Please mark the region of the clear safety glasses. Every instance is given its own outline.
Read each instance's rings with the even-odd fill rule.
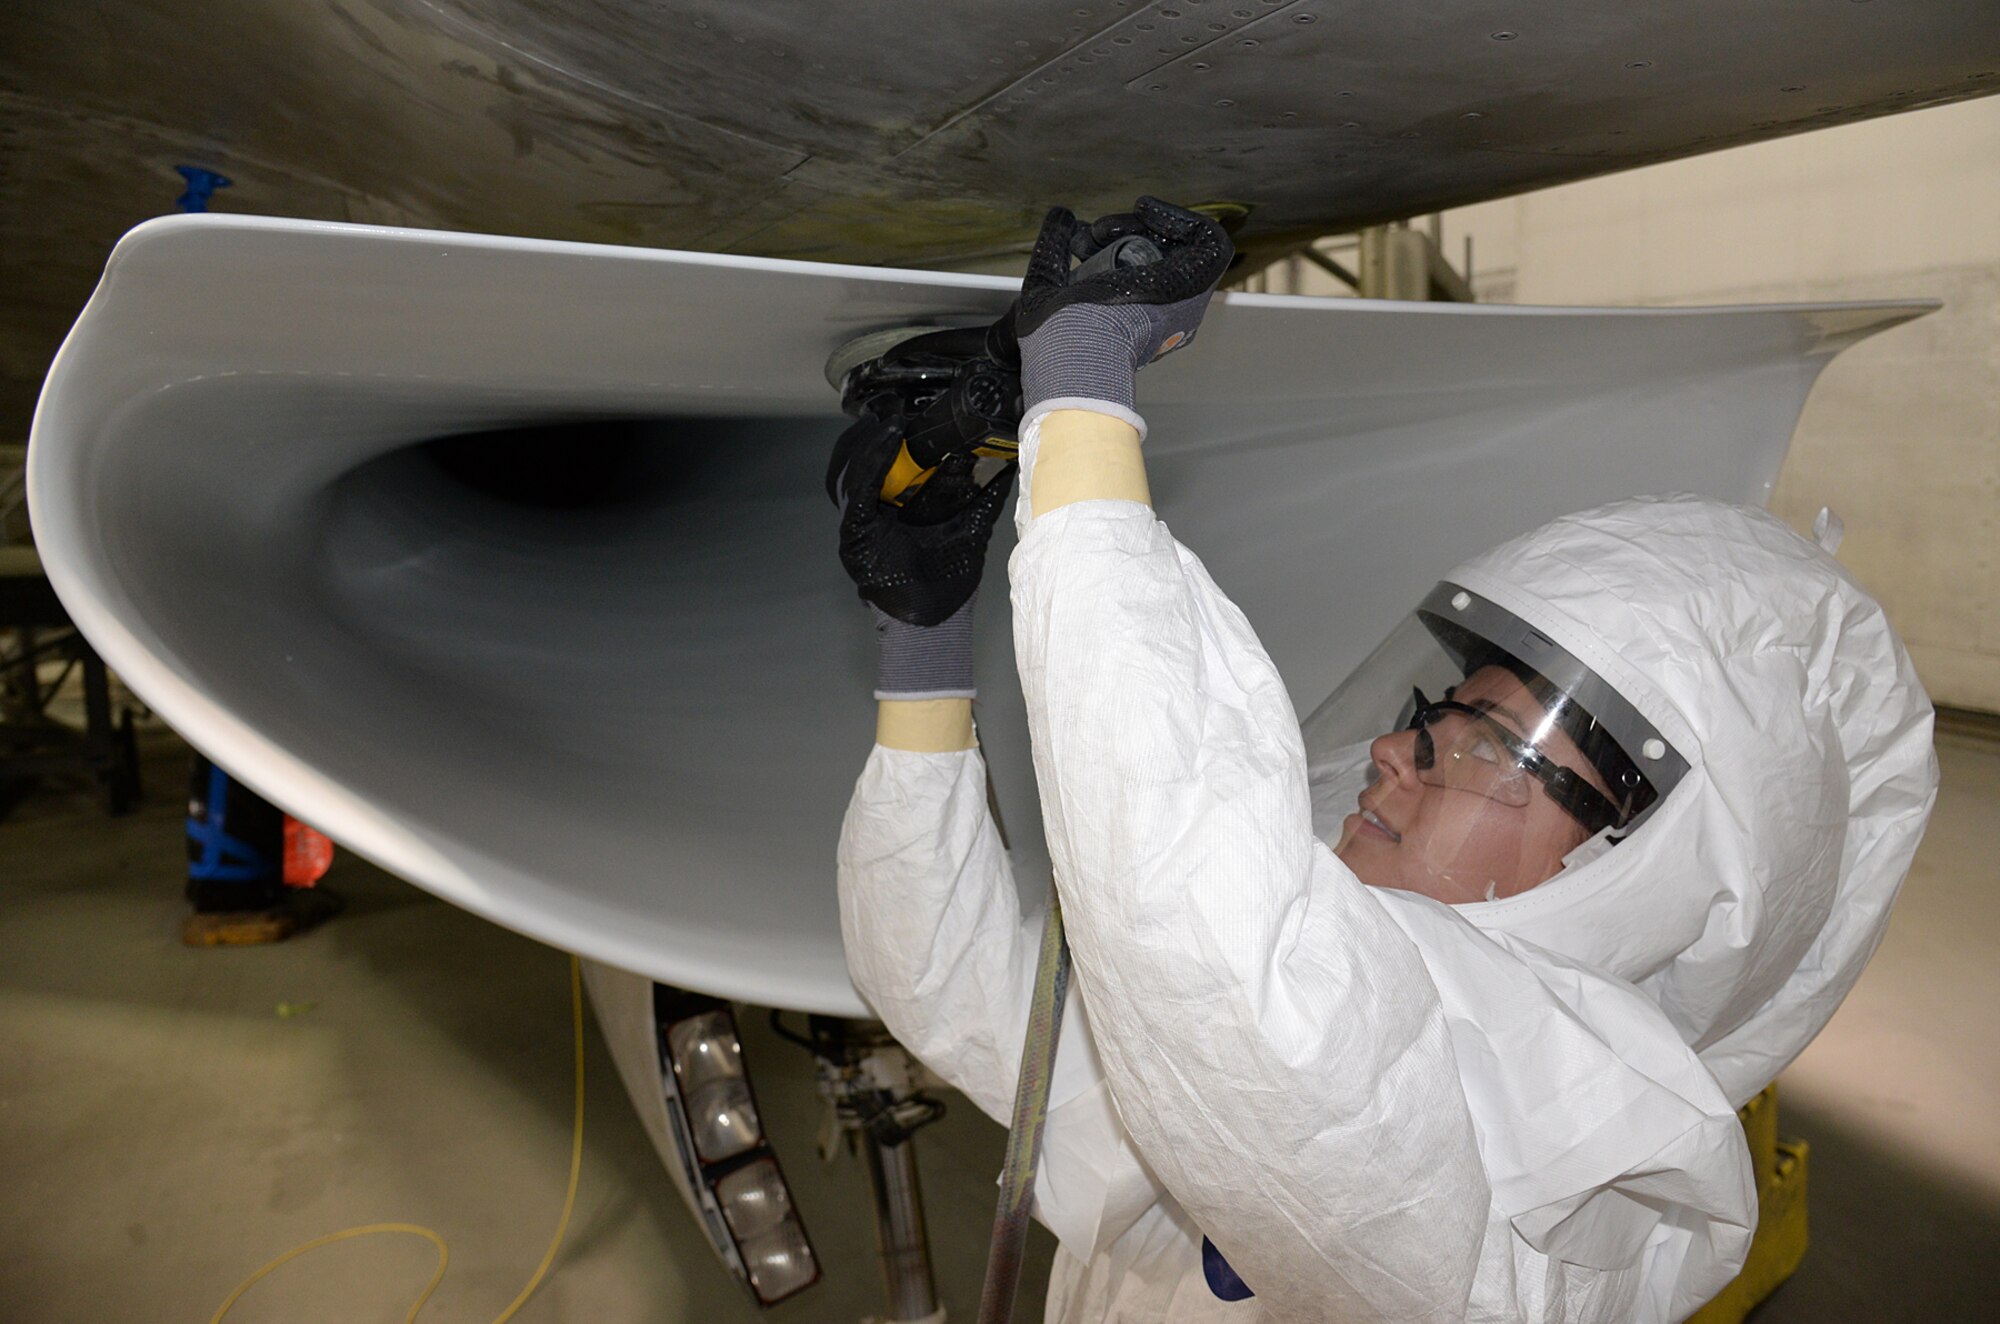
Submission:
[[[1626,816],[1620,807],[1589,784],[1578,772],[1542,754],[1485,709],[1448,699],[1431,702],[1419,688],[1413,688],[1413,712],[1405,728],[1417,733],[1412,759],[1421,780],[1431,785],[1465,791],[1509,806],[1526,807],[1538,789],[1591,834],[1619,824]]]

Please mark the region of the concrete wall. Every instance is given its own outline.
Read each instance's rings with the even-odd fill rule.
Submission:
[[[1938,297],[1942,311],[1850,350],[1826,371],[1808,405],[1771,505],[1802,532],[1824,504],[1847,522],[1840,559],[1884,601],[1937,703],[2000,712],[2000,223],[2000,97],[1808,134],[1464,209],[1444,217],[1444,251],[1457,262],[1467,233],[1474,238],[1474,288],[1482,300],[1519,303],[1635,305]],[[1308,268],[1299,292],[1339,293],[1334,281]]]

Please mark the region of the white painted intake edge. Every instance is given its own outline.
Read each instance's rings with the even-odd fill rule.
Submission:
[[[987,321],[1012,297],[1002,279],[228,216],[188,216],[150,222],[126,236],[49,374],[31,438],[29,485],[36,540],[61,600],[114,669],[180,733],[263,794],[386,868],[493,921],[620,968],[721,996],[837,1014],[863,1010],[845,974],[832,878],[837,824],[872,735],[872,635],[833,554],[836,519],[820,483],[841,418],[820,368],[849,336],[902,323]],[[1815,375],[1845,345],[1929,309],[1921,303],[1634,311],[1431,305],[1232,295],[1212,309],[1197,345],[1141,377],[1157,506],[1257,626],[1302,710],[1311,709],[1452,563],[1559,513],[1627,494],[1678,489],[1762,503]],[[613,508],[533,510],[467,491],[411,447],[443,434],[576,416],[661,418],[655,469]],[[981,726],[1025,895],[1046,887],[1002,575],[1012,533],[1005,520],[980,614]]]

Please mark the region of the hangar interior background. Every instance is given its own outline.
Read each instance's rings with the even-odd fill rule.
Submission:
[[[1442,251],[1454,258],[1472,238],[1471,289],[1483,301],[1547,304],[1698,304],[1938,296],[1944,309],[1840,357],[1814,390],[1771,505],[1802,530],[1824,504],[1847,521],[1842,560],[1885,601],[1946,719],[1938,736],[1945,791],[1888,941],[1842,1013],[1785,1078],[1788,1123],[1815,1143],[1814,1246],[1801,1273],[1757,1316],[1758,1321],[1976,1319],[1992,1303],[2000,1217],[2000,1063],[1986,1009],[2000,1003],[2000,892],[1992,887],[2000,834],[2000,228],[2000,97],[1784,138],[1444,212]],[[349,912],[304,940],[250,952],[192,953],[169,941],[179,902],[182,750],[165,730],[141,730],[150,798],[137,815],[107,823],[89,789],[56,781],[17,806],[0,832],[0,1190],[0,1317],[24,1321],[197,1315],[267,1255],[330,1228],[381,1216],[445,1228],[454,1265],[430,1313],[437,1319],[483,1319],[510,1297],[545,1242],[559,1196],[567,1141],[567,1012],[560,956],[449,908],[350,857],[335,866]],[[714,1262],[674,1197],[593,1038],[583,1199],[555,1275],[520,1319],[759,1318]],[[807,1060],[745,1015],[746,1050],[771,1066],[758,1088],[829,1279],[770,1319],[856,1318],[879,1307],[864,1172],[814,1157],[819,1108]],[[920,1139],[939,1287],[957,1315],[975,1300],[1001,1132],[963,1105]],[[262,1287],[250,1319],[396,1317],[430,1269],[428,1248],[379,1240],[325,1250]],[[1253,287],[1308,295],[1346,292],[1318,268],[1292,260],[1253,276]],[[0,466],[21,456],[19,435],[0,439]],[[180,183],[159,180],[161,212]]]

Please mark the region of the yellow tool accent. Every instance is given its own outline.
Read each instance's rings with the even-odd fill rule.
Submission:
[[[1228,200],[1213,200],[1192,205],[1188,209],[1211,219],[1222,225],[1226,231],[1233,234],[1246,220],[1252,209],[1251,204]]]
[[[1759,1206],[1758,1223],[1744,1269],[1708,1304],[1692,1315],[1686,1324],[1739,1324],[1798,1269],[1807,1247],[1807,1182],[1809,1147],[1804,1141],[1780,1140],[1777,1131],[1777,1089],[1774,1083],[1740,1109],[1757,1181]]]
[[[936,467],[922,467],[911,455],[906,444],[900,448],[898,456],[882,486],[881,499],[889,504],[899,505],[918,490],[936,472]],[[1018,459],[1018,441],[1000,437],[988,437],[973,448],[973,454],[983,457],[1010,460]]]
[[[936,468],[924,468],[912,457],[905,443],[900,449],[896,460],[882,486],[881,499],[892,504],[900,504],[902,499],[924,483]]]

